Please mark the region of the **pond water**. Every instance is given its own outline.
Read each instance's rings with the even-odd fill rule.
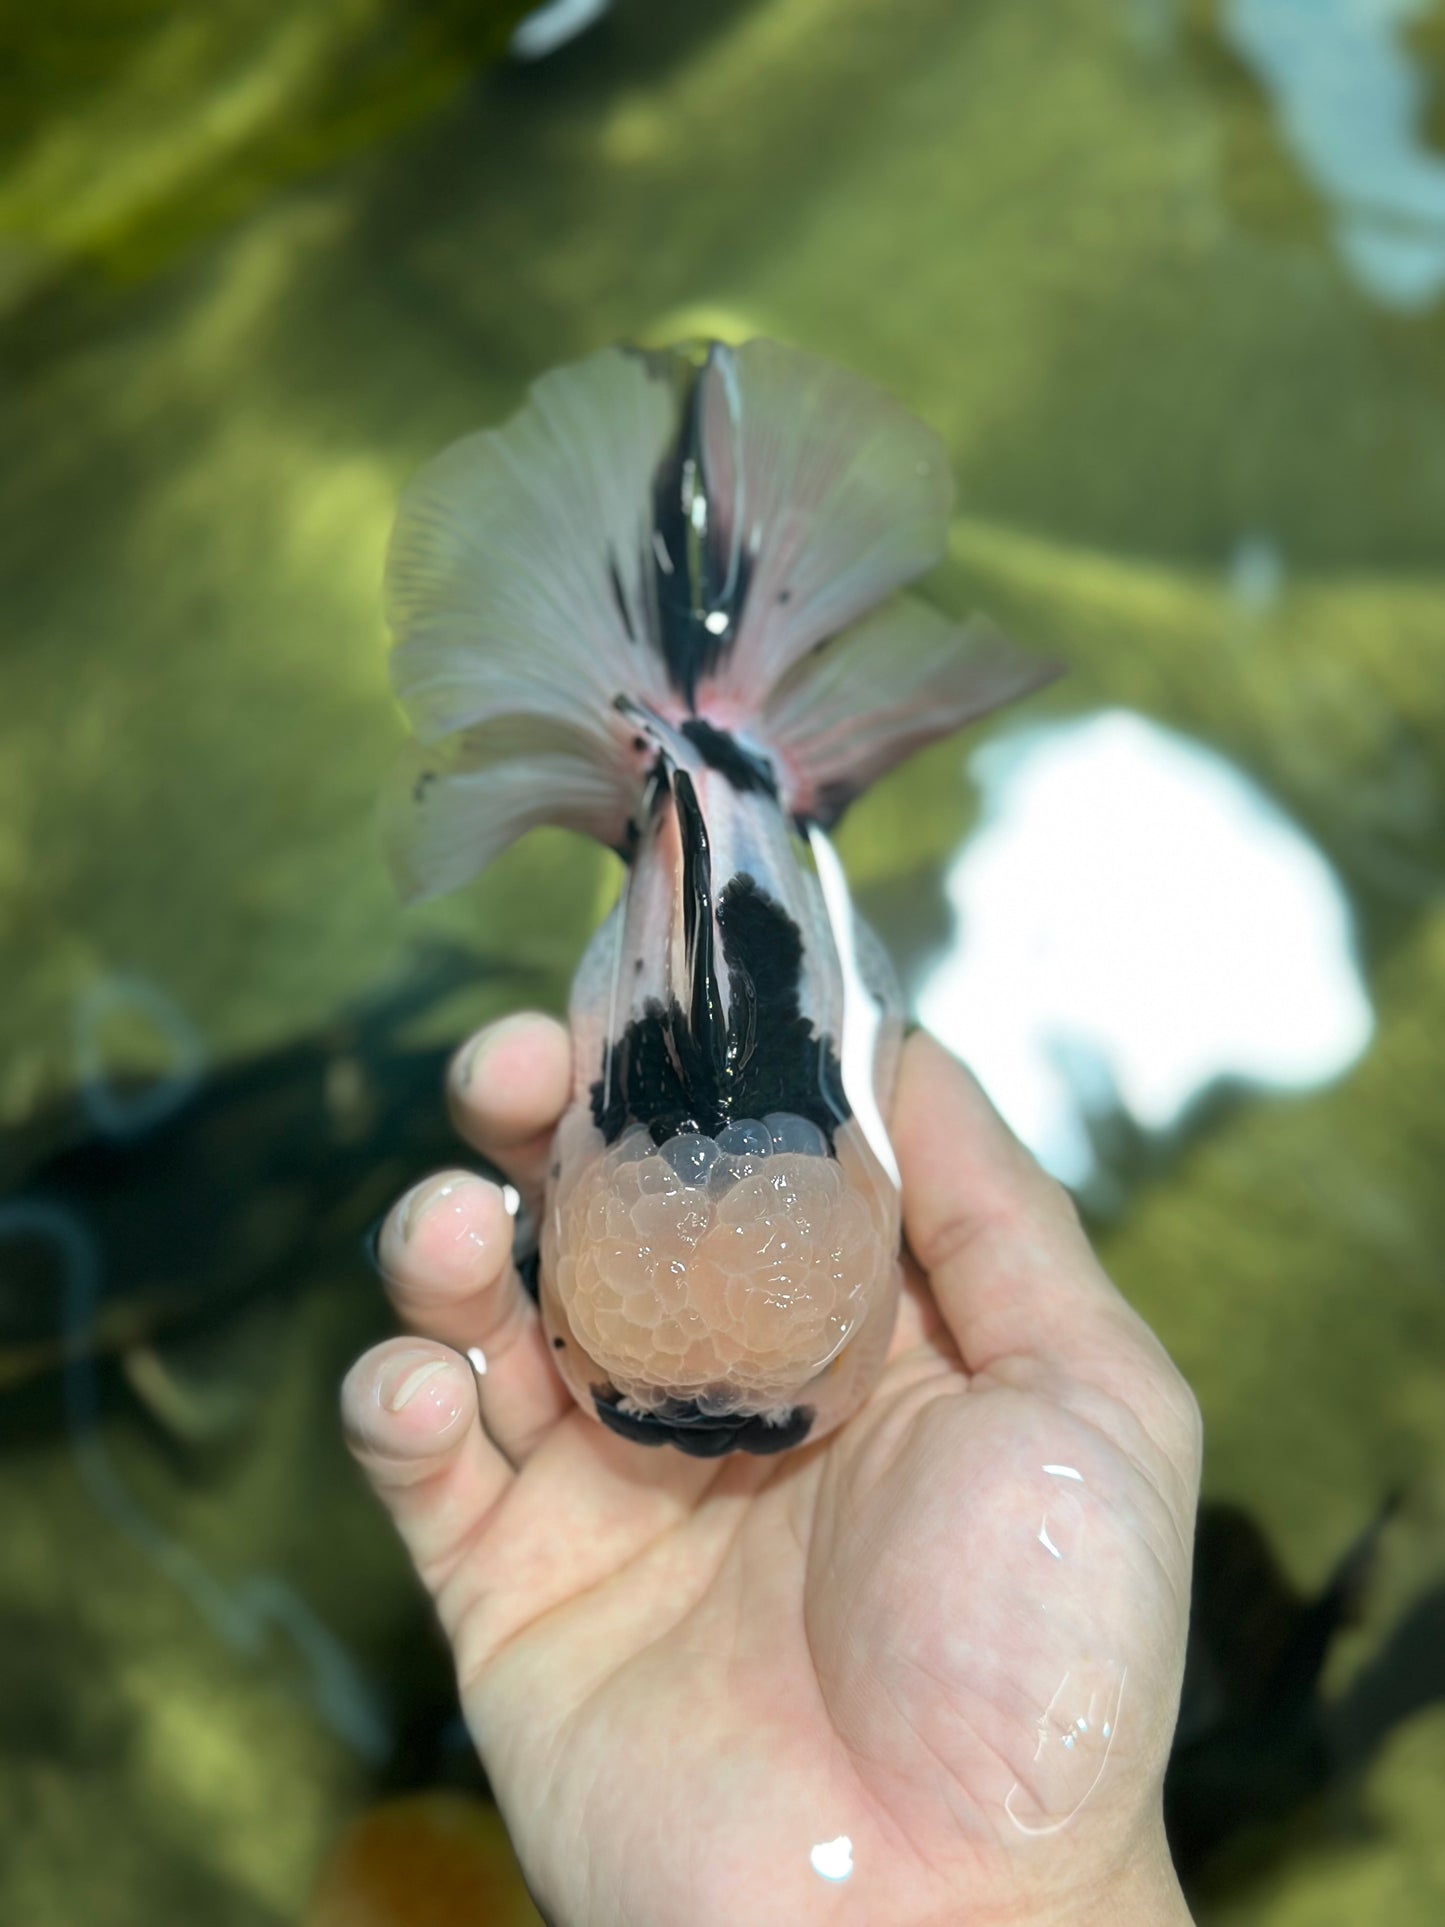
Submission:
[[[917,1012],[974,1061],[1014,1124],[1080,1195],[1110,1267],[1192,1380],[1209,1433],[1198,1637],[1170,1807],[1200,1920],[1247,1927],[1445,1919],[1445,267],[1445,6],[1424,0],[906,0],[628,0],[555,9],[506,52],[521,7],[294,0],[181,12],[66,0],[9,33],[0,96],[0,609],[0,1919],[44,1927],[321,1922],[316,1884],[359,1818],[396,1795],[477,1793],[426,1609],[338,1441],[334,1389],[353,1354],[388,1325],[364,1244],[389,1195],[449,1154],[438,1084],[448,1042],[521,1002],[559,1009],[583,941],[617,886],[613,859],[543,831],[456,899],[403,913],[380,864],[372,801],[403,734],[386,682],[379,568],[398,488],[443,442],[511,411],[536,373],[614,339],[770,333],[859,368],[945,435],[960,491],[947,562],[925,586],[945,609],[982,608],[1070,673],[1020,715],[920,756],[855,807],[838,838],[860,904],[889,939]],[[1315,1596],[1376,1521],[1339,1634],[1288,1688]],[[480,1808],[465,1808],[492,1880],[507,1882]]]

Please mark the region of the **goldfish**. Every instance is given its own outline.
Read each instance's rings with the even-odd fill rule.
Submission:
[[[545,1927],[528,1894],[500,1818],[494,1807],[467,1794],[439,1788],[383,1800],[362,1813],[341,1834],[322,1869],[304,1917],[304,1927],[451,1927],[459,1921],[485,1923],[485,1927]]]
[[[761,339],[650,350],[613,347],[543,375],[511,421],[460,439],[425,466],[402,494],[385,570],[393,686],[415,733],[383,808],[385,843],[403,895],[420,898],[459,887],[532,826],[558,824],[597,839],[625,863],[619,899],[582,956],[569,1001],[575,1085],[555,1136],[540,1218],[539,1313],[560,1374],[582,1409],[622,1437],[703,1457],[776,1453],[823,1437],[856,1411],[881,1373],[901,1285],[899,1176],[886,1129],[902,1037],[903,998],[883,947],[853,908],[829,832],[864,789],[915,751],[1039,686],[1056,672],[979,616],[960,624],[903,589],[942,557],[954,492],[945,447],[931,430],[864,378],[794,348]]]

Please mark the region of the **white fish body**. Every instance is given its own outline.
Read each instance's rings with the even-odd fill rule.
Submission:
[[[395,682],[418,738],[387,807],[388,842],[403,889],[422,896],[460,885],[526,829],[550,821],[592,834],[629,860],[622,900],[589,946],[572,989],[575,1095],[557,1133],[542,1227],[539,1304],[560,1370],[582,1407],[623,1435],[700,1454],[777,1451],[828,1432],[861,1404],[883,1364],[899,1282],[899,1199],[886,1135],[902,1006],[885,954],[848,905],[823,834],[867,784],[916,749],[1046,680],[1053,671],[977,619],[961,627],[897,590],[942,555],[952,491],[944,450],[930,431],[858,377],[772,342],[653,354],[614,349],[545,376],[510,424],[460,441],[425,468],[403,497],[387,568]]]

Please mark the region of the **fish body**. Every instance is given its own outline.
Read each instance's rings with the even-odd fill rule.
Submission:
[[[960,626],[898,590],[941,556],[952,494],[946,457],[937,437],[865,381],[797,351],[757,341],[650,353],[613,349],[544,377],[509,425],[462,440],[424,469],[403,498],[387,567],[395,685],[417,732],[384,818],[394,866],[408,894],[431,894],[463,882],[535,823],[563,823],[608,843],[628,864],[620,901],[587,950],[572,990],[575,1090],[556,1136],[541,1227],[540,1312],[561,1373],[583,1408],[623,1435],[701,1455],[778,1451],[827,1433],[862,1403],[886,1356],[900,1279],[898,1190],[886,1131],[903,1011],[887,956],[853,911],[825,833],[865,786],[914,750],[1046,680],[1053,672],[978,619]]]

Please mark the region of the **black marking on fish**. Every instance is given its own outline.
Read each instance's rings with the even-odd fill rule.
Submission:
[[[618,1393],[610,1387],[591,1388],[597,1417],[610,1431],[645,1446],[671,1445],[692,1457],[715,1458],[736,1450],[767,1456],[790,1449],[806,1440],[815,1416],[813,1407],[793,1407],[782,1421],[774,1424],[756,1415],[741,1414],[720,1416],[702,1413],[694,1400],[668,1400],[656,1413],[636,1414],[622,1412]]]
[[[647,795],[648,805],[654,809],[660,804],[675,765],[675,758],[667,753],[671,732],[669,725],[647,705],[621,691],[612,697],[611,707],[632,726],[631,747],[636,754],[644,754],[650,747],[655,752],[650,768],[644,773],[652,782]]]
[[[707,766],[724,776],[738,793],[762,793],[776,800],[778,793],[777,782],[771,765],[765,757],[744,747],[732,734],[696,716],[682,723],[679,733],[696,748]]]
[[[718,357],[729,352],[713,344],[702,369],[669,357],[668,373],[679,386],[679,423],[674,441],[660,463],[653,482],[650,544],[642,559],[651,589],[656,638],[671,682],[694,711],[698,684],[713,671],[732,643],[747,596],[754,558],[727,527],[708,495],[702,448],[702,406],[705,382]]]
[[[600,1077],[590,1086],[592,1117],[607,1143],[614,1143],[631,1123],[646,1125],[659,1146],[686,1129],[714,1135],[735,1117],[759,1117],[778,1109],[804,1116],[823,1130],[831,1154],[837,1128],[851,1115],[833,1039],[819,1034],[801,1009],[802,939],[796,922],[748,875],[732,877],[718,898],[716,920],[728,975],[730,1007],[719,1050],[717,1035],[699,1038],[676,999],[651,999],[613,1045],[609,1086]]]
[[[720,1078],[727,1041],[715,964],[714,921],[710,848],[706,828],[689,773],[679,770],[672,779],[678,818],[682,857],[681,887],[685,955],[690,978],[689,1029],[710,1066],[714,1086]]]
[[[630,864],[636,852],[640,837],[640,831],[636,819],[630,817],[625,825],[622,837],[614,847],[614,852],[625,863]]]
[[[624,592],[616,558],[609,547],[607,562],[610,586],[619,616],[629,640],[635,643],[637,638]]]

